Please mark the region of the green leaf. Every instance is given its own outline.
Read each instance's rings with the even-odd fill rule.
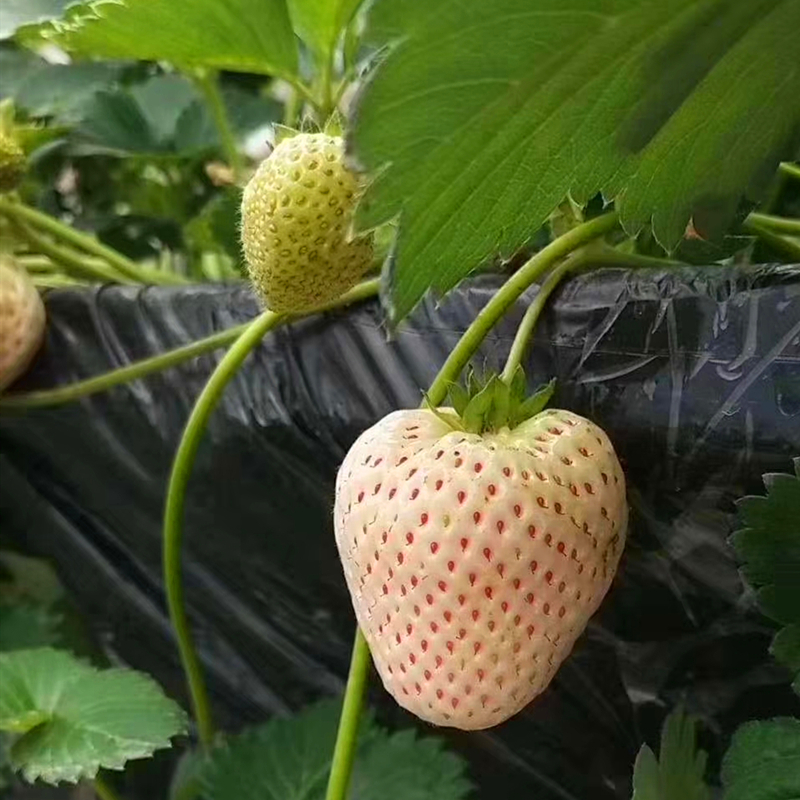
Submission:
[[[226,746],[213,752],[203,776],[205,787],[202,795],[208,800],[322,800],[325,792],[341,706],[339,701],[325,700],[288,719],[272,719],[264,725],[230,739]],[[464,762],[458,757],[444,751],[440,742],[430,738],[417,739],[410,731],[391,735],[375,725],[371,715],[361,720],[356,760],[349,799],[354,800],[374,800],[385,797],[397,800],[462,800],[470,787],[464,777]]]
[[[40,23],[61,16],[65,8],[71,0],[3,0],[2,14],[0,14],[0,39],[12,38],[18,29],[28,25]]]
[[[473,385],[467,387],[471,397],[462,415],[463,426],[468,432],[479,433],[485,429],[485,420],[494,402],[497,385],[499,381],[498,376],[494,375],[477,391],[477,378],[469,382]]]
[[[387,54],[365,87],[356,109],[352,144],[355,156],[375,178],[359,207],[358,224],[365,229],[397,217],[401,225],[389,269],[391,281],[390,311],[395,320],[402,319],[429,288],[443,292],[497,255],[507,257],[522,247],[568,195],[582,204],[599,191],[618,202],[623,223],[631,233],[651,221],[660,244],[672,249],[680,240],[691,216],[701,234],[721,227],[733,213],[739,197],[796,147],[800,121],[800,61],[796,56],[800,11],[799,0],[753,0],[744,3],[709,0],[510,0],[455,2],[450,0],[379,0],[371,10],[368,37]]]
[[[448,396],[451,404],[458,415],[463,417],[464,412],[470,400],[469,391],[457,383],[452,383],[449,387],[448,392]]]
[[[362,0],[288,0],[290,16],[295,30],[317,56],[322,60],[330,58],[344,30],[361,4]]]
[[[170,746],[170,738],[186,731],[186,717],[177,705],[166,697],[150,676],[123,669],[98,670],[62,651],[43,648],[0,654],[0,729],[21,734],[11,748],[12,763],[31,782],[39,778],[50,783],[95,777],[99,768],[121,769],[128,760],[149,757],[155,750]]]
[[[550,401],[555,391],[556,383],[556,379],[551,379],[551,381],[537,389],[535,393],[526,399],[517,408],[514,413],[511,423],[512,427],[517,425],[541,412],[547,405]]]
[[[469,795],[470,785],[465,776],[465,765],[462,759],[446,750],[443,741],[430,737],[418,738],[414,731],[407,730],[390,735],[383,732],[365,749],[355,768],[350,793],[350,800],[374,800],[378,798],[390,798],[398,800],[462,800]]]
[[[98,145],[106,152],[121,154],[128,153],[156,153],[165,151],[164,143],[158,141],[157,136],[134,97],[125,91],[108,92],[102,91],[96,94],[88,108],[80,128],[81,133]]]
[[[125,4],[111,0],[91,0],[68,9],[63,19],[43,28],[42,35],[70,51],[89,56],[146,60],[167,61],[182,67],[205,67],[280,76],[292,80],[297,76],[297,45],[290,23],[285,0],[159,0],[126,0]]]
[[[660,753],[658,760],[650,748],[643,744],[636,759],[633,778],[633,800],[710,800],[710,791],[704,781],[707,754],[696,747],[696,721],[678,708],[666,718],[662,730]]]
[[[146,119],[155,139],[163,143],[171,142],[179,119],[188,106],[201,100],[199,93],[193,84],[183,76],[178,74],[156,75],[143,83],[132,87],[129,93]]]
[[[45,607],[27,602],[19,602],[11,603],[0,600],[0,652],[4,652],[59,644],[61,637],[59,629],[62,618]]]
[[[782,629],[774,638],[770,650],[775,659],[787,666],[797,677],[793,688],[800,695],[800,624],[793,624]]]
[[[735,733],[722,765],[722,781],[724,788],[724,800],[796,800],[800,795],[800,720],[789,718],[777,718],[771,720],[745,723]]]
[[[32,117],[51,117],[59,123],[75,123],[82,118],[83,111],[96,91],[108,88],[116,82],[120,73],[120,65],[105,63],[50,64],[28,51],[4,49],[0,50],[0,98],[12,96],[17,107],[24,110]]]
[[[742,574],[758,591],[758,602],[763,612],[774,620],[789,626],[783,633],[779,633],[772,645],[773,654],[796,673],[795,688],[800,688],[800,647],[798,631],[800,627],[800,582],[796,579],[800,571],[800,475],[768,474],[763,477],[768,491],[765,497],[746,497],[738,502],[739,519],[744,527],[731,538],[742,564]],[[800,459],[795,459],[795,468],[800,474]]]

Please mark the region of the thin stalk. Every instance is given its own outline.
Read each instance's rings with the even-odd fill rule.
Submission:
[[[532,258],[503,285],[466,330],[435,378],[426,397],[426,402],[437,407],[445,398],[449,384],[455,380],[478,348],[490,330],[527,287],[556,263],[586,243],[605,234],[617,225],[617,214],[609,213],[578,226],[550,244]],[[357,732],[363,706],[370,661],[368,647],[361,631],[357,630],[326,795],[326,800],[346,800],[357,743]]]
[[[237,144],[236,137],[229,119],[222,94],[220,90],[218,73],[212,70],[200,69],[194,73],[195,82],[203,94],[219,134],[222,147],[226,160],[233,170],[235,182],[241,177],[243,166],[243,158]]]
[[[359,725],[365,703],[367,680],[371,663],[371,654],[361,630],[357,628],[352,651],[351,661],[332,761],[326,796],[326,800],[336,800],[346,798],[357,748],[358,732]]]
[[[43,255],[16,255],[14,258],[18,265],[30,273],[58,272],[62,267],[49,258]]]
[[[195,404],[185,428],[173,462],[168,488],[163,527],[163,569],[169,614],[176,637],[182,665],[186,675],[191,701],[201,743],[207,751],[213,745],[214,727],[204,674],[195,648],[185,607],[181,568],[182,524],[186,489],[195,457],[209,418],[228,383],[246,358],[268,332],[282,321],[282,316],[266,311],[249,324],[214,371]]]
[[[240,336],[250,326],[248,322],[211,335],[202,339],[157,355],[140,360],[97,376],[57,388],[9,395],[0,398],[0,410],[13,409],[26,409],[63,404],[105,391],[117,386],[175,366],[187,360],[228,345]]]
[[[290,318],[267,311],[250,323],[218,365],[196,402],[185,427],[173,463],[168,486],[163,525],[163,569],[169,614],[176,636],[181,660],[186,676],[199,735],[203,747],[208,750],[213,743],[214,728],[204,675],[194,644],[185,607],[181,565],[182,527],[186,490],[197,451],[209,419],[228,384],[248,355],[270,330]],[[375,279],[362,283],[333,302],[322,307],[318,311],[344,306],[377,295],[380,280]]]
[[[489,331],[527,287],[548,271],[553,265],[586,243],[603,235],[618,225],[618,217],[614,211],[577,226],[555,240],[535,255],[513,275],[498,291],[476,317],[448,357],[431,386],[427,395],[430,405],[440,405],[446,397],[448,387],[458,376]]]
[[[76,286],[87,285],[79,280],[60,273],[34,273],[31,277],[33,284],[40,289],[51,289],[70,288]],[[0,400],[0,409],[2,406],[2,400]]]
[[[532,338],[533,332],[552,293],[569,273],[580,271],[586,267],[613,266],[632,268],[657,268],[685,266],[680,262],[654,257],[623,253],[611,247],[604,245],[597,247],[592,244],[587,247],[574,253],[552,269],[528,308],[518,328],[501,377],[506,383],[510,383],[518,366],[521,364]]]
[[[753,212],[747,218],[750,222],[773,232],[787,234],[793,236],[800,236],[800,219],[787,218],[768,214]]]
[[[321,124],[324,124],[330,116],[334,109],[334,103],[332,83],[333,63],[334,54],[332,50],[330,53],[325,54],[320,65],[319,76],[320,94],[320,98],[317,104],[319,110],[322,118]]]
[[[103,261],[96,260],[63,245],[57,244],[34,230],[29,225],[18,224],[15,229],[26,241],[40,253],[58,263],[71,272],[87,280],[103,283],[121,283],[126,284],[133,283],[130,279]]]
[[[0,196],[0,213],[17,222],[26,223],[78,249],[102,259],[124,276],[138,283],[156,283],[167,284],[188,283],[188,279],[174,273],[166,273],[139,265],[91,236],[81,232],[38,210]]]
[[[93,781],[94,792],[100,800],[120,800],[120,797],[114,789],[98,774]]]
[[[299,93],[296,88],[292,87],[291,88],[284,104],[283,119],[283,126],[291,128],[296,127],[298,120],[298,115],[302,106],[302,101]]]
[[[606,245],[602,245],[596,248],[592,246],[586,250],[586,266],[609,266],[635,268],[652,268],[661,269],[687,266],[685,262],[669,259],[632,253],[625,253]]]
[[[547,278],[542,284],[538,292],[528,308],[518,328],[501,377],[504,382],[510,385],[517,368],[521,363],[530,343],[533,331],[543,311],[547,301],[552,293],[571,270],[577,268],[582,259],[586,259],[585,255],[579,254],[572,258],[568,258],[551,270]]]
[[[797,180],[800,180],[800,167],[796,164],[789,162],[782,162],[779,167],[780,171],[784,174]]]
[[[749,217],[744,220],[743,227],[755,234],[774,249],[782,253],[791,261],[800,262],[800,245],[793,241],[772,231],[753,221]]]

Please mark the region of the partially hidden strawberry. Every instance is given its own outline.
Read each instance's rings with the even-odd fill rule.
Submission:
[[[10,257],[0,256],[0,391],[16,379],[27,367],[40,346],[44,334],[46,317],[44,307],[38,291],[25,270],[18,267]]]
[[[628,517],[624,475],[609,439],[597,425],[567,410],[545,410],[510,429],[506,425],[492,432],[472,433],[452,427],[453,412],[424,409],[394,411],[360,436],[347,455],[337,476],[335,514],[336,540],[357,618],[385,687],[403,707],[433,724],[480,730],[505,721],[545,689],[609,589],[624,546]]]
[[[250,278],[266,307],[277,312],[296,313],[307,312],[335,299],[355,285],[370,268],[373,258],[372,236],[353,237],[351,233],[352,219],[360,187],[358,176],[345,166],[343,140],[321,133],[297,135],[283,140],[260,166],[244,190],[242,205],[242,241]]]

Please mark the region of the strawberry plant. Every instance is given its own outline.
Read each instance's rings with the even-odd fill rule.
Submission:
[[[748,267],[761,255],[794,263],[800,256],[800,225],[792,204],[800,169],[800,64],[796,56],[799,0],[501,0],[497,2],[312,0],[89,0],[14,6],[6,24],[16,43],[0,52],[18,75],[0,116],[0,233],[9,260],[2,370],[8,381],[32,358],[43,328],[39,289],[96,282],[182,284],[248,276],[265,310],[252,322],[108,373],[52,389],[4,395],[0,408],[8,412],[72,401],[229,345],[189,414],[167,485],[163,524],[163,580],[200,744],[176,782],[175,797],[404,797],[459,798],[468,791],[460,764],[429,740],[385,732],[362,713],[370,663],[399,704],[427,722],[469,730],[501,724],[543,692],[611,588],[629,531],[625,476],[609,437],[594,423],[567,410],[545,408],[554,386],[530,392],[521,364],[547,300],[572,274],[602,267],[669,270],[684,263],[716,261]],[[315,706],[289,722],[276,721],[219,745],[210,701],[185,605],[181,568],[184,506],[193,463],[210,417],[228,383],[259,342],[279,326],[380,295],[390,328],[398,329],[426,293],[444,294],[477,270],[503,271],[507,278],[453,346],[417,410],[397,410],[360,435],[339,470],[334,509],[335,537],[358,626],[343,704]],[[146,755],[183,731],[183,715],[141,675],[97,670],[55,649],[14,650],[0,664],[8,679],[0,696],[0,727],[15,734],[11,760],[30,777],[74,780]],[[775,639],[774,654],[796,674],[799,667],[795,594],[796,480],[775,477],[768,499],[743,501],[746,529],[735,541],[766,613],[787,626]],[[632,776],[636,800],[708,797],[705,756],[695,751],[695,720],[678,711],[665,722],[660,758],[643,748]],[[796,721],[781,718],[740,729],[723,764],[722,782],[730,800],[753,795],[748,773],[758,749],[768,750],[784,787],[794,785]],[[521,322],[502,374],[459,380],[484,338],[531,285],[540,289]],[[254,154],[244,139],[256,120],[270,123],[271,145]],[[76,63],[49,65],[33,54],[55,47]],[[107,177],[95,178],[85,159],[105,159]],[[120,686],[142,702],[126,716]],[[88,702],[101,685],[110,687],[107,706]],[[55,98],[44,90],[50,84],[72,87]]]

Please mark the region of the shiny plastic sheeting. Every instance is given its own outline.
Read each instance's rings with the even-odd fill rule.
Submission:
[[[654,743],[665,712],[679,702],[703,716],[712,762],[718,759],[732,730],[744,719],[800,712],[786,673],[766,654],[772,631],[743,589],[729,545],[735,498],[759,489],[762,472],[787,470],[800,449],[800,268],[711,268],[663,272],[610,270],[574,278],[556,294],[539,328],[526,366],[531,384],[558,377],[557,404],[591,417],[610,433],[627,471],[633,515],[627,551],[611,594],[546,693],[520,715],[497,729],[477,734],[443,733],[469,760],[480,798],[528,797],[543,800],[627,800],[633,759],[642,740]],[[299,323],[270,335],[231,384],[200,451],[189,490],[186,519],[186,577],[190,606],[218,717],[228,728],[293,709],[322,694],[342,689],[354,625],[330,530],[335,468],[358,433],[394,408],[415,405],[454,343],[500,281],[489,276],[451,293],[440,306],[428,301],[388,342],[377,302]],[[218,354],[75,404],[0,418],[0,525],[14,543],[52,559],[111,655],[155,674],[175,696],[186,698],[164,608],[160,574],[160,520],[169,465],[188,413]],[[25,385],[29,388],[65,383],[162,351],[252,317],[258,308],[244,287],[203,286],[195,288],[112,288],[53,292],[47,297],[50,325],[46,349]],[[488,339],[477,362],[490,367],[501,363],[532,291]],[[410,722],[373,680],[371,697],[389,723]]]

